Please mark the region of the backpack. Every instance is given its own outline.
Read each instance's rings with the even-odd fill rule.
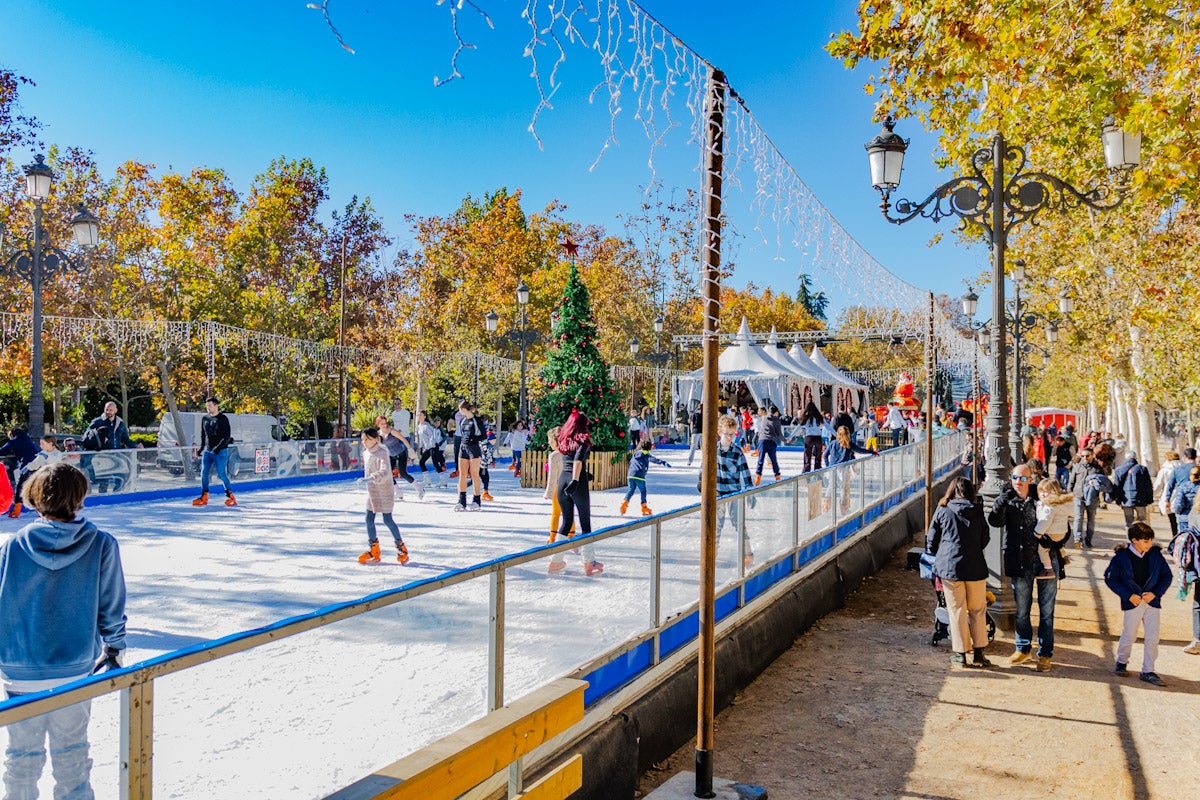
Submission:
[[[89,451],[99,451],[103,449],[104,442],[99,429],[95,428],[88,428],[80,439],[80,445],[81,449]]]

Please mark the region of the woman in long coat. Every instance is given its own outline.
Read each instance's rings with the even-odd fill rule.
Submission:
[[[385,525],[392,534],[397,550],[397,559],[402,565],[409,561],[408,552],[392,514],[395,502],[392,470],[389,451],[382,443],[379,428],[369,427],[361,433],[362,457],[365,476],[358,481],[367,488],[367,506],[365,518],[368,538],[368,550],[358,557],[358,561],[363,564],[380,562],[380,549],[376,531],[375,516],[381,514]]]

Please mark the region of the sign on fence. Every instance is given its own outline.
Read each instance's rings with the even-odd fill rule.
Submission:
[[[255,449],[255,474],[265,474],[270,472],[270,448],[264,449]]]

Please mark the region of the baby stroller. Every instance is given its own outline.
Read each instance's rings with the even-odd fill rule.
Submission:
[[[942,641],[950,638],[949,625],[950,619],[940,579],[935,576],[930,579],[937,597],[937,605],[934,610],[934,628],[930,643],[931,646],[936,646]],[[986,622],[988,641],[989,645],[994,639],[996,630],[996,623],[990,610],[986,614]],[[996,598],[994,593],[988,589],[986,596],[989,606],[995,603]]]

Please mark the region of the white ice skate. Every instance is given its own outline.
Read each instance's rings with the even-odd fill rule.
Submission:
[[[418,500],[421,501],[424,499],[425,493],[425,486],[419,481],[413,483],[413,485],[416,491]]]

